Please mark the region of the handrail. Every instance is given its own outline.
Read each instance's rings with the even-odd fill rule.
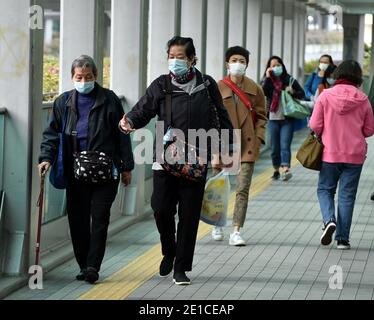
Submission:
[[[368,96],[372,106],[374,107],[374,77],[373,75],[369,89]]]

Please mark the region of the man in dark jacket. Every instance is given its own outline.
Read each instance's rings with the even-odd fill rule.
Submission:
[[[104,255],[111,207],[116,197],[120,174],[122,182],[125,186],[131,183],[131,172],[134,168],[133,156],[130,138],[120,133],[117,129],[117,125],[124,113],[121,102],[114,92],[103,88],[96,82],[97,70],[93,59],[87,56],[82,56],[74,60],[71,71],[75,89],[59,96],[54,103],[49,123],[43,134],[39,159],[39,175],[45,174],[56,159],[60,144],[59,134],[65,126],[63,151],[64,157],[64,169],[67,180],[66,194],[67,200],[67,212],[75,256],[80,267],[81,271],[76,278],[92,283],[98,281],[100,268]],[[74,169],[74,161],[84,154],[88,157],[95,155],[106,156],[111,161],[100,164],[107,167],[109,173],[107,181],[98,183],[93,178],[89,181],[91,170],[83,175],[78,172],[84,166]],[[104,173],[99,171],[99,175]]]

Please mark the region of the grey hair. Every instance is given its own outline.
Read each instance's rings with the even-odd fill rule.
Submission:
[[[93,73],[95,77],[97,77],[98,71],[95,63],[92,57],[91,57],[87,55],[81,55],[73,61],[71,69],[72,78],[74,76],[75,72],[75,68],[91,68]]]

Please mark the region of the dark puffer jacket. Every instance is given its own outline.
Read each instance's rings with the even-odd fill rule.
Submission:
[[[213,78],[207,75],[203,75],[197,70],[196,77],[196,85],[190,94],[171,84],[172,96],[172,127],[182,130],[187,138],[188,136],[188,129],[203,129],[207,130],[211,129],[211,106],[209,102],[208,91],[212,101],[215,105],[218,113],[221,129],[230,129],[229,143],[232,148],[233,140],[233,129],[232,124],[226,109],[223,104],[223,101],[217,85]],[[127,116],[134,129],[139,129],[145,126],[157,115],[159,121],[164,121],[164,134],[168,128],[165,102],[167,83],[169,75],[162,75],[151,83],[147,89],[145,94],[127,115]]]

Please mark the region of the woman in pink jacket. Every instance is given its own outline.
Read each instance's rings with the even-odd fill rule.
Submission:
[[[349,237],[354,205],[358,186],[363,164],[366,158],[367,148],[366,138],[374,134],[374,119],[371,105],[366,95],[358,89],[362,82],[362,69],[356,61],[348,60],[341,63],[334,73],[335,84],[332,88],[324,90],[316,104],[310,122],[310,127],[322,140],[324,147],[322,168],[320,172],[317,192],[324,223],[323,233],[321,237],[321,245],[329,245],[332,241],[332,236],[336,229],[335,237],[338,249],[350,249]],[[335,205],[334,198],[339,181],[339,193],[337,215],[335,219]]]

